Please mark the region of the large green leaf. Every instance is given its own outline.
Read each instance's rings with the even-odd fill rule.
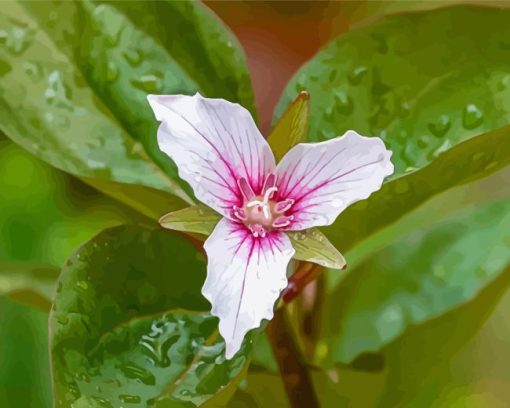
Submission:
[[[62,407],[79,406],[116,407],[123,403],[136,407],[150,406],[161,400],[156,406],[172,406],[177,403],[198,405],[214,396],[232,381],[237,381],[247,363],[251,340],[246,340],[242,349],[232,360],[224,360],[224,342],[217,332],[217,320],[204,311],[209,307],[199,292],[205,275],[205,262],[190,243],[166,231],[158,230],[153,232],[137,227],[122,226],[104,231],[79,249],[69,260],[62,273],[53,309],[50,316],[52,365],[57,405]]]
[[[353,2],[343,2],[338,5],[338,11],[349,21],[349,25],[353,26],[373,21],[386,15],[407,13],[425,10],[431,10],[450,6],[461,5],[468,3],[471,5],[482,5],[486,7],[490,7],[501,8],[509,5],[508,1],[502,0],[442,0],[427,1],[413,0],[402,1],[396,0],[375,1],[365,0],[360,0]]]
[[[470,406],[468,407],[504,407],[508,404],[510,377],[508,366],[510,359],[507,351],[510,338],[510,321],[508,317],[510,270],[507,270],[474,300],[447,314],[422,325],[410,329],[406,336],[390,345],[384,352],[384,358],[387,374],[386,385],[377,405],[381,408],[392,406],[432,407],[439,408]]]
[[[147,93],[191,93],[198,90],[208,95],[223,96],[252,107],[250,85],[242,54],[234,40],[201,4],[178,2],[97,4],[89,1],[77,2],[38,2],[4,3],[0,17],[0,58],[2,69],[0,112],[1,129],[13,140],[53,165],[77,176],[100,180],[102,189],[115,191],[126,189],[128,193],[116,195],[121,199],[126,196],[150,208],[150,196],[129,186],[135,184],[162,191],[173,194],[158,193],[168,202],[168,210],[182,208],[187,197],[183,190],[187,186],[177,177],[175,166],[157,149],[156,138],[157,123],[146,101]],[[111,189],[105,182],[115,183]]]
[[[345,250],[374,231],[393,222],[428,197],[471,178],[479,177],[510,162],[508,127],[495,133],[484,134],[510,123],[510,55],[508,39],[510,35],[510,10],[469,7],[456,7],[436,11],[389,17],[374,25],[347,33],[329,44],[298,72],[287,88],[277,110],[278,117],[297,92],[307,90],[310,94],[310,129],[308,135],[310,141],[327,140],[353,128],[363,134],[382,137],[393,153],[392,160],[395,165],[393,180],[367,201],[356,204],[344,212],[326,233],[340,249]],[[448,35],[444,35],[440,27],[448,27]],[[443,160],[433,160],[443,154],[449,156]],[[424,173],[412,173],[424,167]],[[471,144],[461,143],[470,139]]]
[[[347,254],[347,258],[351,263],[351,273],[340,283],[334,284],[333,280],[338,280],[336,270],[329,274],[329,292],[325,302],[322,335],[324,339],[317,349],[318,359],[326,358],[324,363],[349,362],[362,353],[379,350],[405,331],[410,326],[427,321],[474,298],[480,290],[500,275],[510,263],[510,187],[507,182],[510,167],[488,178],[454,189],[435,198],[408,215],[399,222],[382,231]]]

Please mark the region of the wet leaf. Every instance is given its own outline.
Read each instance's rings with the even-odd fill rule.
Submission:
[[[313,262],[329,268],[338,269],[343,269],[346,265],[345,259],[319,230],[314,228],[306,231],[296,232],[288,232],[295,250],[294,258],[298,260]],[[202,204],[190,207],[167,214],[160,219],[160,225],[167,229],[200,234],[207,236],[211,234],[214,228],[221,217],[217,212]]]
[[[216,225],[221,218],[220,214],[203,204],[197,204],[197,205],[189,207],[164,215],[159,221],[160,225],[167,229],[202,234],[207,236],[211,234]]]
[[[342,254],[331,244],[324,234],[322,234],[316,227],[305,231],[295,232],[289,232],[288,234],[291,240],[293,246],[296,252],[294,258],[298,260],[312,262],[331,269],[343,269],[347,266],[346,261]]]
[[[198,406],[237,380],[247,364],[251,341],[249,336],[239,353],[231,360],[224,359],[224,343],[217,331],[217,320],[205,312],[209,307],[199,292],[205,276],[205,262],[190,243],[162,230],[151,232],[139,227],[122,226],[104,231],[80,248],[71,257],[62,272],[54,307],[50,315],[52,364],[57,406],[118,406],[123,403],[136,407],[144,407],[159,400]]]
[[[439,10],[388,17],[372,25],[348,32],[327,45],[298,72],[288,86],[278,106],[276,117],[280,116],[296,93],[307,90],[311,97],[308,141],[314,142],[331,139],[352,128],[362,134],[381,137],[393,152],[392,161],[395,165],[395,175],[380,192],[346,210],[330,228],[324,230],[335,246],[345,251],[379,229],[389,225],[427,199],[442,191],[474,178],[484,176],[509,163],[510,151],[508,128],[497,130],[510,122],[510,86],[508,48],[510,10],[470,7],[452,7]],[[437,27],[450,27],[446,37]]]
[[[157,147],[156,136],[157,123],[146,101],[147,93],[192,93],[199,91],[209,96],[220,96],[253,108],[251,88],[243,55],[237,43],[220,22],[199,3],[190,2],[118,3],[104,4],[88,1],[66,2],[51,2],[52,13],[48,13],[49,2],[6,2],[0,14],[0,24],[6,40],[0,46],[0,59],[8,64],[9,69],[4,70],[0,87],[3,96],[0,111],[0,128],[16,143],[56,167],[77,176],[92,180],[91,184],[113,190],[117,199],[129,198],[128,203],[138,209],[146,208],[145,214],[158,212],[155,219],[162,215],[158,203],[164,200],[168,202],[166,211],[181,208],[190,203],[188,186],[178,178],[175,166]],[[148,195],[131,188],[132,183],[156,190]],[[157,196],[156,206],[152,209],[152,198]]]

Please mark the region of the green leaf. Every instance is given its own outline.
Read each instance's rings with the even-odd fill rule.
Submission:
[[[231,360],[224,359],[224,343],[217,331],[217,320],[204,311],[210,308],[199,292],[206,272],[203,256],[198,256],[193,245],[163,230],[149,231],[139,227],[122,226],[104,231],[80,248],[69,260],[63,270],[53,309],[50,315],[52,364],[56,401],[63,401],[56,406],[118,406],[123,403],[135,407],[144,407],[161,399],[161,407],[176,403],[199,405],[214,396],[243,372],[247,363],[251,340],[247,339],[241,351]]]
[[[333,269],[344,269],[347,265],[344,257],[317,228],[313,228],[305,231],[295,232],[288,232],[288,235],[296,252],[294,256],[295,259],[305,261],[316,263],[322,266]]]
[[[508,339],[510,339],[510,327],[508,318],[510,270],[508,270],[481,292],[476,299],[449,313],[425,324],[412,328],[406,335],[389,346],[384,353],[387,376],[385,389],[377,405],[381,407],[396,406],[431,407],[474,406],[478,407],[499,406],[504,407],[510,396],[507,385],[510,378],[508,370]],[[406,389],[405,394],[397,390]]]
[[[320,334],[324,340],[317,348],[317,358],[325,364],[350,362],[362,353],[377,351],[393,340],[411,326],[425,322],[471,300],[487,285],[499,276],[510,265],[510,193],[506,185],[510,168],[489,178],[454,189],[433,199],[405,217],[401,221],[382,231],[347,254],[351,266],[349,275],[341,281],[334,271],[328,275],[328,295],[325,300],[323,325]]]
[[[455,185],[486,174],[509,163],[508,128],[494,134],[486,133],[510,123],[510,90],[508,73],[510,66],[508,46],[510,10],[469,7],[455,7],[434,11],[389,17],[368,27],[352,31],[331,42],[297,73],[286,89],[277,110],[278,117],[297,92],[307,90],[311,95],[309,142],[331,139],[351,128],[363,134],[381,137],[393,152],[392,160],[395,165],[395,176],[382,191],[346,210],[326,232],[336,246],[345,250],[376,230],[391,223],[429,197]],[[413,172],[426,167],[426,172],[415,176]],[[434,160],[448,153],[448,161]],[[448,27],[447,37],[438,27]],[[474,143],[467,146],[461,143],[469,140]]]
[[[60,270],[56,267],[44,264],[0,262],[0,295],[5,295],[11,298],[46,310],[50,309]]]
[[[146,101],[147,93],[193,93],[197,90],[213,96],[223,96],[252,108],[250,85],[242,53],[219,22],[198,3],[125,3],[99,4],[88,1],[51,3],[51,14],[47,2],[6,3],[0,14],[3,43],[0,47],[0,59],[6,63],[0,87],[4,96],[0,101],[0,128],[14,141],[51,164],[74,175],[98,181],[104,188],[122,192],[117,198],[128,197],[140,207],[151,207],[150,196],[137,193],[129,185],[135,184],[163,191],[157,201],[168,200],[168,209],[182,208],[189,199],[184,190],[190,191],[185,183],[179,179],[174,164],[158,150],[156,139],[157,123]]]
[[[439,8],[466,4],[466,0],[448,0],[426,1],[407,1],[389,0],[378,2],[367,0],[361,0],[354,2],[347,2],[339,4],[339,11],[349,22],[351,26],[366,23],[390,14],[399,14]],[[488,2],[484,0],[473,1],[469,0],[469,5],[482,5],[485,7],[494,7],[501,8],[509,5],[507,1],[492,1]]]
[[[502,168],[510,163],[510,125],[499,129],[483,134],[461,143],[454,148],[444,153],[433,162],[422,169],[397,178],[384,184],[381,190],[375,193],[367,200],[355,204],[341,214],[334,225],[324,228],[325,233],[337,247],[347,250],[367,236],[390,225],[404,215],[432,197],[436,196],[454,186],[485,177]]]
[[[296,98],[287,108],[281,117],[277,122],[267,139],[277,161],[281,160],[286,153],[295,145],[306,140],[306,135],[308,128],[309,104],[309,95],[306,91],[302,91]]]
[[[330,268],[337,269],[343,269],[346,265],[345,259],[319,230],[314,228],[306,231],[298,232],[287,232],[290,238],[295,251],[294,259],[311,262]],[[159,221],[161,226],[167,229],[200,234],[207,236],[211,234],[214,228],[221,217],[217,212],[202,204],[198,204],[187,208],[166,214]]]
[[[338,365],[324,370],[311,370],[314,385],[322,406],[377,407],[401,407],[405,406],[443,408],[455,406],[484,407],[491,406],[504,407],[509,397],[507,384],[510,380],[508,369],[509,360],[507,350],[510,337],[510,321],[508,317],[510,273],[508,269],[470,302],[426,323],[410,328],[406,335],[388,345],[379,355],[364,355],[364,361],[378,361],[379,367],[370,370]],[[277,403],[285,406],[286,396],[280,376],[251,367],[244,385],[236,392],[230,406],[234,407],[241,406],[254,407]]]
[[[211,234],[216,225],[221,218],[221,215],[207,206],[202,204],[197,204],[197,205],[189,207],[164,215],[159,221],[161,226],[167,229],[192,233],[202,234],[207,236]]]

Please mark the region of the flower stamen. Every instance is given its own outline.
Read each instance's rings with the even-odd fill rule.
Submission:
[[[268,232],[278,228],[282,228],[290,225],[294,217],[291,215],[288,216],[284,213],[289,210],[295,201],[292,199],[286,199],[277,202],[272,200],[279,188],[275,187],[276,177],[274,174],[269,174],[266,178],[262,190],[259,195],[256,195],[248,182],[245,178],[240,178],[237,183],[243,198],[243,207],[233,206],[233,216],[248,228],[255,238],[261,237],[265,237]]]

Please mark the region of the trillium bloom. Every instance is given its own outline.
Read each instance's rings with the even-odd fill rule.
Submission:
[[[295,251],[285,231],[293,231],[331,224],[348,205],[365,198],[380,188],[384,178],[392,173],[391,152],[386,149],[381,139],[364,137],[353,131],[346,132],[342,137],[319,143],[299,144],[292,148],[277,165],[270,147],[256,126],[249,112],[239,105],[220,99],[209,99],[198,94],[194,96],[172,95],[150,95],[148,99],[157,119],[161,122],[157,136],[160,149],[176,163],[180,177],[190,184],[197,198],[223,216],[204,244],[208,259],[207,277],[201,293],[213,304],[211,313],[220,318],[219,329],[226,343],[226,357],[230,358],[238,351],[247,332],[259,326],[262,319],[272,319],[275,302],[287,284],[286,269]]]

